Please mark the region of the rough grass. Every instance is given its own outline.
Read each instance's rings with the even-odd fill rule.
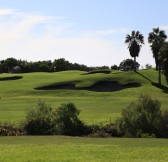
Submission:
[[[168,162],[168,140],[164,139],[124,139],[108,138],[104,139],[96,138],[81,138],[75,137],[77,138],[54,136],[44,136],[46,137],[38,136],[34,137],[28,136],[30,137],[4,137],[0,138],[0,161],[11,162],[15,161],[19,162],[32,161],[42,161],[46,162],[51,161],[68,162],[66,161],[73,162],[110,162],[114,161],[121,162],[149,162],[153,161],[160,162]]]

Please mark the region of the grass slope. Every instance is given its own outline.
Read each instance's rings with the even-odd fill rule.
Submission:
[[[10,78],[18,76],[22,76],[23,78],[16,80],[12,80],[0,81],[0,120],[4,121],[8,120],[16,123],[24,118],[25,107],[26,108],[30,106],[35,106],[38,100],[42,99],[53,106],[57,106],[61,103],[70,102],[74,102],[78,108],[82,110],[80,117],[86,122],[90,123],[109,122],[110,119],[113,120],[121,114],[121,109],[129,104],[131,100],[135,99],[139,94],[144,93],[150,94],[151,96],[160,100],[162,104],[162,109],[166,109],[168,104],[167,96],[168,97],[166,85],[163,76],[163,86],[159,88],[152,83],[157,82],[157,71],[150,69],[152,70],[147,70],[139,71],[139,73],[129,72],[116,72],[109,74],[98,74],[80,75],[85,73],[84,72],[78,71],[68,71],[56,73],[35,73],[12,75],[14,74],[4,74],[0,75],[0,78]],[[30,161],[53,161],[66,162],[64,161],[83,162],[87,161],[90,162],[109,162],[113,161],[124,162],[149,162],[151,161],[164,162],[168,161],[168,139],[138,139],[116,138],[89,138],[50,136],[25,136],[23,137],[0,137],[0,161],[11,162],[15,161],[19,162]],[[65,83],[74,83],[76,87],[89,87],[100,81],[116,81],[121,84],[136,83],[142,84],[141,86],[136,88],[129,88],[118,91],[108,92],[97,92],[85,90],[34,90],[37,87],[56,84],[57,85]]]
[[[24,119],[25,112],[25,108],[31,106],[35,106],[38,100],[41,99],[54,106],[57,106],[61,103],[70,102],[74,102],[77,108],[81,109],[81,119],[88,123],[108,122],[111,120],[115,120],[116,117],[120,115],[121,109],[130,103],[130,101],[136,98],[142,93],[146,93],[151,95],[153,97],[159,99],[162,103],[162,109],[166,109],[168,105],[166,88],[164,87],[159,88],[151,84],[157,82],[157,72],[152,69],[149,70],[142,70],[138,73],[130,72],[119,72],[117,71],[109,74],[105,74],[97,73],[98,74],[80,75],[86,72],[78,71],[68,71],[53,73],[36,73],[20,74],[16,75],[12,74],[4,74],[0,75],[0,78],[7,78],[15,76],[22,76],[23,78],[18,80],[14,80],[0,81],[0,120],[3,121],[8,120],[17,122],[18,121]],[[96,83],[101,81],[115,81],[121,84],[137,83],[142,86],[135,88],[129,88],[118,91],[106,92],[97,92],[85,90],[36,90],[33,88],[49,85],[58,85],[68,83],[73,83],[78,88],[92,87]],[[166,86],[165,80],[163,76],[163,85]]]

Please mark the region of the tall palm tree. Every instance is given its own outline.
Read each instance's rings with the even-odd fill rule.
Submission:
[[[156,68],[156,70],[159,70],[159,60],[158,55],[159,51],[162,46],[163,42],[166,40],[167,36],[165,33],[165,31],[159,29],[159,27],[157,28],[153,28],[153,32],[150,32],[148,36],[148,41],[151,45],[151,49],[153,53],[153,57],[155,58]]]
[[[129,44],[128,45],[129,50],[131,57],[134,57],[134,71],[136,71],[136,57],[140,56],[139,55],[140,49],[142,44],[144,44],[144,36],[142,34],[141,35],[139,31],[134,31],[136,30],[132,31],[131,35],[128,34],[126,37],[125,43]]]
[[[158,67],[160,67],[159,74],[159,84],[161,84],[161,68],[162,66],[163,75],[164,73],[167,82],[168,84],[168,42],[164,42],[162,46],[159,51],[158,55],[159,63],[162,65]]]

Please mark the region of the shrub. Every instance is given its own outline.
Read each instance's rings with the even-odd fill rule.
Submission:
[[[153,134],[159,137],[160,136],[161,124],[161,117],[162,119],[160,107],[161,105],[159,101],[155,99],[152,99],[150,96],[146,95],[141,95],[138,99],[137,101],[132,102],[129,106],[122,110],[122,113],[121,118],[119,118],[116,122],[117,129],[120,135],[123,135],[129,137],[140,137],[144,135],[144,134],[148,134],[148,136],[152,135],[153,137]]]
[[[163,112],[162,117],[162,136],[164,137],[168,137],[168,111],[167,110]]]
[[[135,66],[137,71],[138,70],[140,65],[138,62],[134,63],[135,62],[131,59],[128,59],[124,60],[120,63],[119,68],[121,71],[129,71],[134,70],[134,68]]]
[[[120,137],[120,136],[117,131],[115,124],[111,123],[109,124],[104,125],[100,124],[90,125],[89,128],[90,128],[90,132],[89,136],[92,137]]]
[[[26,119],[24,127],[28,135],[62,135],[77,136],[84,135],[88,134],[90,130],[88,126],[84,126],[86,125],[78,118],[80,112],[79,111],[75,106],[73,103],[63,104],[56,109],[53,109],[43,101],[39,101],[37,106],[36,109],[29,109],[27,110]]]
[[[16,128],[10,123],[0,123],[0,136],[20,136],[24,135],[24,133],[21,129],[17,128]]]
[[[26,114],[26,118],[25,125],[24,127],[27,133],[27,134],[32,135],[49,135],[53,133],[51,132],[52,126],[52,108],[44,102],[40,100],[39,101],[37,105],[36,109],[32,109],[32,108],[27,109]]]
[[[61,104],[61,106],[57,109],[55,110],[54,115],[56,117],[52,118],[55,120],[52,122],[56,124],[56,129],[54,131],[58,133],[58,134],[74,136],[86,135],[88,131],[88,129],[85,125],[78,117],[80,112],[73,103],[70,103],[66,104]]]

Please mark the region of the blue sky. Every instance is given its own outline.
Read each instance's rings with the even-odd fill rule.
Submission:
[[[44,60],[52,60],[60,58],[64,58],[70,61],[88,65],[89,66],[101,66],[106,65],[110,66],[114,64],[118,65],[121,61],[130,57],[127,47],[124,43],[124,41],[126,34],[130,34],[132,30],[139,30],[145,37],[145,45],[142,47],[139,58],[136,60],[143,66],[148,63],[154,65],[154,60],[151,51],[147,42],[148,33],[152,31],[152,28],[160,26],[159,27],[168,33],[168,22],[167,18],[168,12],[167,8],[168,4],[168,0],[140,0],[142,1],[134,0],[53,0],[17,0],[13,1],[9,0],[0,0],[0,60],[10,57],[31,61]]]

